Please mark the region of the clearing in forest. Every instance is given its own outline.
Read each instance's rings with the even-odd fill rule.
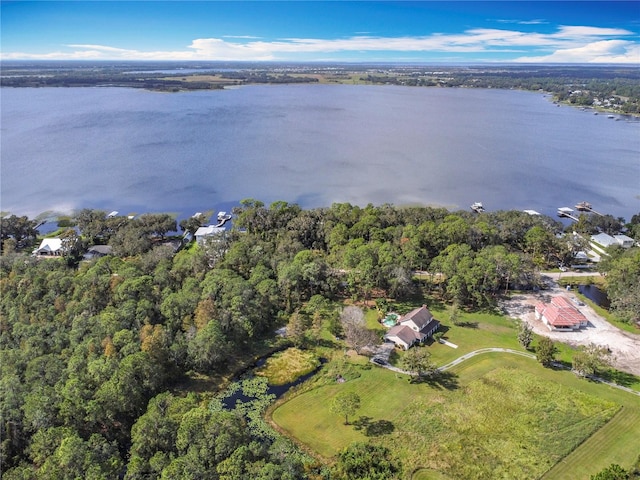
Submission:
[[[572,452],[619,413],[640,412],[640,401],[628,394],[612,392],[608,387],[579,380],[569,373],[545,369],[529,359],[497,354],[489,354],[484,358],[476,357],[453,369],[454,375],[438,383],[410,383],[406,377],[381,368],[363,369],[360,377],[341,384],[326,384],[294,396],[273,411],[272,418],[285,432],[324,457],[331,457],[353,441],[368,441],[386,446],[402,461],[405,478],[430,478],[435,474],[451,478],[504,478],[521,479],[540,478],[562,459],[570,460]],[[361,397],[361,405],[348,426],[343,425],[345,419],[332,413],[330,407],[333,398],[341,391],[353,391]],[[595,452],[605,466],[616,445],[609,445],[606,452]],[[640,426],[627,425],[628,435],[640,435]],[[629,459],[620,459],[624,464],[635,461],[631,451]]]

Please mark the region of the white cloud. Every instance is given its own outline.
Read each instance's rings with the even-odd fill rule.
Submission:
[[[226,35],[222,37],[225,38],[244,39],[257,39],[261,37],[246,35]]]
[[[495,20],[499,23],[511,24],[528,25],[534,25],[547,24],[548,22],[544,20],[540,19],[526,20],[521,20],[501,19],[497,19],[499,20]]]
[[[551,54],[540,56],[525,56],[513,60],[514,62],[531,63],[620,63],[640,65],[640,45],[629,41],[619,40],[604,40],[591,43],[580,47],[557,50]]]
[[[104,52],[117,53],[125,54],[134,51],[131,50],[113,47],[107,46],[88,44],[71,44],[67,47],[76,48],[96,50]]]
[[[193,41],[189,47],[196,59],[225,60],[274,60],[273,48],[267,48],[267,43],[258,41],[245,43],[232,43],[221,39],[211,38],[206,39],[197,39]]]
[[[554,37],[561,38],[574,38],[581,37],[604,36],[614,36],[629,35],[633,33],[625,29],[593,27],[586,26],[561,26],[558,33],[553,35]]]
[[[268,41],[246,36],[236,37],[194,39],[185,49],[174,51],[146,51],[118,48],[106,45],[80,44],[67,45],[68,51],[60,51],[43,54],[30,54],[15,52],[1,54],[3,59],[52,59],[157,60],[241,60],[250,61],[304,59],[346,52],[367,59],[365,52],[392,53],[399,55],[403,53],[450,53],[455,54],[474,53],[491,60],[494,53],[517,52],[522,56],[513,61],[542,62],[596,62],[623,63],[638,62],[639,43],[620,39],[634,33],[624,29],[583,26],[562,26],[554,33],[525,32],[511,29],[471,29],[459,34],[445,34],[435,33],[423,36],[383,37],[364,35],[332,39],[304,38],[290,38]]]

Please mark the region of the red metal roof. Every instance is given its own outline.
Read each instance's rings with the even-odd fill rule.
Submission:
[[[561,296],[557,296],[552,298],[551,302],[548,304],[539,303],[536,307],[536,311],[543,315],[549,324],[555,327],[573,327],[587,322],[586,317],[579,311],[565,298]]]

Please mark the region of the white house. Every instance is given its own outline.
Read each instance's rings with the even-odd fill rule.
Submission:
[[[612,245],[619,245],[615,238],[605,233],[599,233],[599,234],[591,236],[591,241],[596,243],[601,246],[606,248]]]
[[[62,239],[58,238],[47,238],[43,239],[39,247],[33,251],[33,255],[38,256],[58,256],[62,255]]]
[[[599,234],[591,236],[591,241],[594,242],[603,247],[608,247],[613,245],[617,245],[625,248],[629,248],[633,246],[636,241],[632,238],[622,234],[617,234],[612,236],[605,233],[599,233]]]
[[[211,238],[217,236],[222,236],[225,231],[225,228],[212,225],[207,226],[203,226],[199,227],[195,234],[196,241],[200,246],[204,243],[207,238]]]
[[[618,244],[624,248],[629,248],[633,246],[635,242],[636,241],[632,238],[622,234],[618,234],[613,236],[613,237]]]
[[[391,328],[384,337],[387,340],[392,342],[406,350],[410,348],[415,342],[422,342],[435,333],[440,326],[440,322],[436,320],[426,306],[424,305],[413,310],[401,318],[398,324]]]

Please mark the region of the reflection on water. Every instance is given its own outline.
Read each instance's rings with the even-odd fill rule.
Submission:
[[[1,210],[34,216],[46,210],[69,211],[75,208],[96,208],[123,213],[173,212],[184,218],[198,211],[230,211],[241,199],[252,197],[268,204],[279,199],[309,208],[328,206],[337,201],[355,204],[431,204],[467,210],[473,202],[482,201],[489,212],[502,209],[531,209],[555,217],[556,208],[587,199],[600,212],[629,217],[640,209],[637,180],[640,176],[640,122],[616,122],[569,107],[558,108],[541,95],[529,92],[497,90],[331,85],[283,85],[169,94],[122,88],[2,88]]]
[[[591,300],[599,306],[606,309],[610,309],[610,301],[606,293],[598,288],[597,286],[592,284],[593,285],[578,285],[578,291],[583,295]]]

